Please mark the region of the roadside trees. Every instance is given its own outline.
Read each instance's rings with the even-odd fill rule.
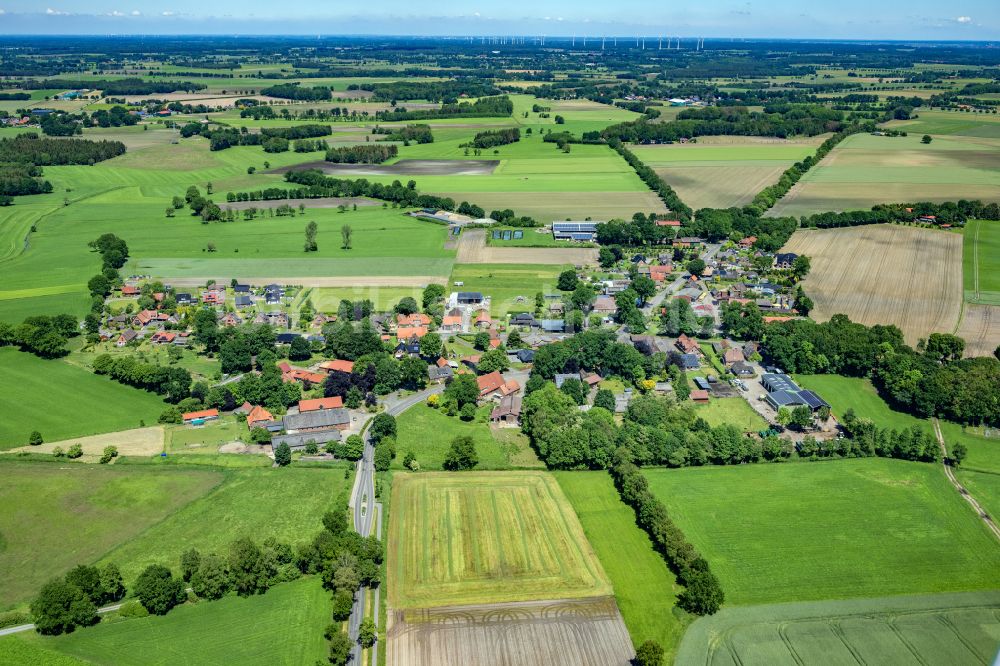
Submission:
[[[180,580],[174,579],[170,570],[163,566],[154,564],[147,567],[139,576],[134,587],[135,593],[140,602],[148,612],[159,615],[163,615],[186,598],[183,584]]]
[[[61,579],[51,581],[43,586],[38,596],[31,604],[30,609],[36,629],[39,633],[47,635],[56,635],[74,630],[76,626],[90,626],[98,621],[96,605],[79,588]]]

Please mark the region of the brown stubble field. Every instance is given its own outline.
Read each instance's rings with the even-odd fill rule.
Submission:
[[[952,333],[958,323],[962,305],[962,236],[952,233],[893,225],[870,225],[849,228],[820,230],[798,230],[782,250],[810,256],[813,268],[803,283],[807,293],[816,303],[811,316],[818,321],[825,321],[835,314],[846,314],[853,320],[867,325],[894,324],[902,330],[909,345],[934,332]]]

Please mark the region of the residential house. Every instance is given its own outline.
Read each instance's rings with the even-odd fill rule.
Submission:
[[[756,374],[753,366],[745,362],[736,362],[730,367],[730,371],[737,377],[752,377]]]
[[[252,307],[254,303],[253,298],[249,295],[243,295],[239,294],[235,296],[235,308],[242,309]]]
[[[635,349],[644,355],[649,356],[659,351],[660,351],[659,345],[654,336],[646,335],[631,335],[630,339]]]
[[[723,356],[723,362],[727,367],[739,362],[745,362],[745,358],[741,349],[737,347],[727,349]]]
[[[301,368],[291,366],[286,362],[277,364],[282,373],[282,380],[287,383],[294,382],[301,382],[305,384],[316,385],[324,383],[326,379],[327,375],[323,373],[317,373]]]
[[[537,321],[532,313],[518,313],[511,316],[510,323],[511,326],[521,326],[534,327],[538,325]]]
[[[649,277],[659,284],[667,280],[673,271],[673,266],[670,264],[661,264],[659,265],[652,265],[648,267],[649,271]]]
[[[798,255],[794,253],[778,253],[775,257],[775,261],[774,268],[780,270],[788,270],[792,268],[792,264],[798,257]]]
[[[535,351],[531,349],[522,349],[516,351],[515,354],[518,360],[522,363],[533,363]]]
[[[506,383],[503,377],[499,371],[495,371],[488,374],[477,377],[477,381],[480,391],[480,399],[487,398],[498,397],[502,388]]]
[[[178,331],[171,344],[178,346],[187,346],[190,341],[191,333],[188,331]]]
[[[342,436],[340,430],[334,429],[321,431],[311,431],[294,434],[278,434],[272,437],[271,442],[272,450],[283,444],[287,444],[292,451],[305,449],[310,442],[322,447],[330,442],[340,441]]]
[[[476,318],[474,327],[481,330],[490,328],[492,324],[489,313],[483,310],[478,313]]]
[[[683,354],[696,354],[700,353],[700,349],[698,343],[690,338],[685,334],[682,333],[678,338],[675,345]]]
[[[612,316],[617,312],[617,304],[612,296],[602,295],[595,299],[592,309],[593,313],[607,317]]]
[[[449,334],[462,332],[463,328],[463,315],[458,311],[454,311],[443,317],[441,325],[439,329],[441,333]]]
[[[115,343],[117,347],[123,347],[125,346],[137,338],[138,336],[135,330],[131,329],[126,329],[119,335]]]
[[[407,315],[397,314],[397,326],[404,327],[429,327],[431,323],[431,318],[427,314],[421,313],[412,313],[414,314]]]
[[[247,415],[247,427],[251,430],[264,423],[274,421],[274,417],[268,410],[261,406],[253,406]]]
[[[302,337],[301,334],[294,332],[284,332],[276,334],[276,344],[286,345],[290,345],[295,339]]]
[[[175,300],[178,306],[185,306],[193,304],[194,300],[191,294],[185,292],[183,293],[175,293]]]
[[[122,297],[137,297],[141,295],[141,290],[137,285],[124,284],[121,289],[121,293]]]
[[[415,326],[413,327],[399,327],[396,333],[397,339],[401,341],[408,341],[421,338],[428,334],[429,331],[427,327],[423,326]]]
[[[289,325],[288,315],[282,311],[274,311],[272,312],[262,312],[257,314],[253,320],[255,324],[267,324],[279,329],[287,329]]]
[[[325,361],[319,364],[320,369],[324,370],[329,373],[339,372],[346,374],[352,374],[354,367],[354,362],[346,360],[337,359],[333,360]]]
[[[119,330],[128,326],[130,319],[128,315],[124,314],[122,314],[108,318],[107,322],[108,326],[114,329]]]
[[[182,414],[182,419],[185,424],[190,424],[199,425],[208,420],[219,419],[219,413],[217,409],[208,409],[193,412],[189,412]]]
[[[202,303],[210,305],[225,305],[226,295],[225,288],[215,288],[202,292],[201,297]]]
[[[159,312],[155,310],[142,310],[133,318],[132,323],[134,326],[138,326],[142,328],[147,328],[152,327],[161,328],[167,323],[176,323],[177,319],[165,312]]]
[[[438,383],[443,382],[453,377],[454,371],[445,358],[438,358],[436,362],[428,366],[428,377],[429,381]]]
[[[250,285],[237,283],[232,287],[235,294],[249,295],[251,293],[251,289]]]
[[[243,323],[243,319],[237,314],[233,312],[227,312],[219,319],[219,324],[224,327],[233,327],[241,325]]]
[[[757,237],[751,235],[740,240],[738,245],[742,248],[748,248],[752,247],[755,242],[757,241]]]
[[[178,334],[172,331],[158,331],[150,337],[150,342],[153,344],[169,344],[173,343]]]
[[[601,283],[604,295],[612,296],[626,290],[630,285],[630,281],[623,279],[615,279],[613,280],[606,280]]]
[[[680,354],[677,360],[678,366],[683,370],[691,370],[698,369],[700,366],[698,355],[691,353]]]
[[[331,397],[300,400],[298,404],[299,413],[304,413],[324,409],[338,409],[343,407],[343,400],[341,396],[333,396]]]
[[[284,291],[282,287],[276,284],[271,284],[264,287],[264,299],[266,304],[280,304],[284,295]]]
[[[522,397],[516,394],[512,393],[501,398],[500,403],[492,410],[490,418],[492,422],[497,423],[514,426],[518,425],[520,420]]]

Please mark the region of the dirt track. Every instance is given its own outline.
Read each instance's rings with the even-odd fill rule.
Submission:
[[[462,232],[459,238],[456,263],[481,264],[538,264],[557,265],[568,264],[579,265],[596,263],[599,250],[592,248],[500,248],[486,245],[486,229],[470,229]]]
[[[560,600],[443,608],[403,612],[390,610],[387,631],[387,666],[527,666],[550,665],[597,666],[626,666],[634,654],[630,638],[613,597],[583,600]]]
[[[951,333],[957,324],[963,295],[962,274],[962,237],[956,234],[896,225],[870,225],[847,228],[797,231],[782,250],[810,256],[813,268],[804,282],[805,291],[816,303],[811,315],[818,321],[824,321],[839,313],[847,314],[852,320],[866,325],[893,324],[900,328],[911,345],[933,332]]]

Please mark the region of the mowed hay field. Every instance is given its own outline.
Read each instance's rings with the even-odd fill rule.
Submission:
[[[769,216],[796,216],[828,211],[865,210],[878,203],[973,200],[1000,201],[1000,139],[957,135],[936,136],[930,145],[921,144],[921,135],[912,133],[906,137],[886,137],[857,134],[844,140],[798,182],[769,212]]]
[[[865,324],[894,324],[900,328],[911,345],[932,332],[951,333],[956,326],[961,308],[962,279],[961,270],[962,237],[957,234],[895,225],[869,225],[847,228],[796,231],[782,251],[810,256],[813,268],[803,283],[806,291],[816,304],[810,316],[822,322],[837,314],[847,314],[852,320]]]
[[[678,194],[683,201],[694,209],[738,207],[749,203],[758,192],[777,181],[783,171],[796,162],[815,152],[816,147],[829,135],[789,140],[765,137],[741,137],[735,136],[699,137],[696,143],[644,146],[635,146],[631,149],[646,165],[654,169]]]
[[[389,531],[388,585],[390,606],[398,610],[477,604],[609,596],[612,588],[574,513],[554,478],[545,472],[526,472],[397,474],[394,479]]]
[[[963,268],[966,300],[971,303],[978,304],[1000,305],[1000,221],[970,220],[964,229],[963,260]]]
[[[678,526],[711,564],[725,591],[727,605],[739,606],[782,602],[996,589],[1000,586],[1000,551],[993,537],[946,479],[938,465],[883,459],[857,459],[814,463],[644,471],[652,491],[664,504]]]
[[[707,666],[733,666],[737,664],[766,664],[776,666],[814,664],[854,666],[859,663],[876,664],[988,664],[995,657],[1000,626],[1000,591],[810,603],[800,603],[741,608],[726,608],[715,615],[698,619],[684,637],[677,659],[677,664],[703,664]]]

